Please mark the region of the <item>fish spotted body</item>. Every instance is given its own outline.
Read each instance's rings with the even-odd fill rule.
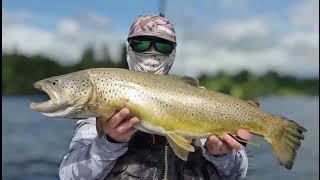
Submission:
[[[287,168],[291,170],[298,149],[304,136],[303,134],[306,130],[295,122],[279,116],[271,115],[263,112],[259,109],[259,105],[251,101],[246,101],[227,95],[198,87],[198,81],[187,76],[169,75],[158,75],[121,69],[111,68],[94,68],[54,77],[49,78],[36,82],[34,87],[47,92],[51,99],[47,102],[30,104],[32,109],[41,112],[45,115],[53,117],[78,118],[99,117],[103,117],[107,119],[113,115],[115,111],[126,107],[136,116],[140,118],[142,122],[134,127],[148,133],[158,134],[167,137],[169,144],[172,148],[177,156],[186,161],[189,153],[194,151],[194,147],[191,144],[191,139],[205,138],[211,135],[216,135],[221,138],[225,132],[236,136],[236,131],[240,128],[246,129],[252,133],[263,136],[272,146],[279,162]],[[99,135],[102,134],[102,129],[101,122],[97,122],[97,130]]]

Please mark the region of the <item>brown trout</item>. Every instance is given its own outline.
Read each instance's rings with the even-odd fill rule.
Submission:
[[[280,116],[270,115],[261,111],[258,104],[252,101],[246,101],[224,94],[212,91],[199,87],[198,81],[190,77],[174,75],[158,75],[121,69],[111,68],[94,68],[80,71],[64,75],[48,78],[35,83],[34,87],[47,93],[50,98],[48,101],[40,103],[32,103],[30,106],[33,110],[38,111],[47,116],[56,117],[62,117],[74,119],[93,117],[103,117],[107,119],[116,111],[123,108],[129,108],[132,113],[141,119],[140,123],[134,127],[144,132],[165,136],[176,155],[186,161],[189,152],[194,152],[194,147],[191,145],[192,139],[206,138],[212,134],[222,138],[224,133],[228,133],[232,135],[236,135],[236,131],[240,128],[246,129],[252,133],[263,136],[265,140],[271,144],[274,152],[279,162],[288,169],[292,168],[296,154],[297,149],[300,147],[301,141],[304,137],[305,128],[292,121]],[[101,122],[97,122],[97,130],[99,136],[102,132]]]

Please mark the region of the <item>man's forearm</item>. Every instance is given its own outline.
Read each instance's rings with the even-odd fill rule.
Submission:
[[[59,173],[60,179],[82,179],[80,178],[89,179],[101,179],[105,177],[110,171],[113,167],[117,159],[124,154],[127,150],[126,144],[116,144],[108,142],[103,138],[97,138],[92,139],[92,143],[88,142],[81,141],[74,143],[73,147],[68,154],[65,155],[62,161],[60,166]]]
[[[127,144],[123,143],[117,144],[108,142],[104,137],[98,137],[96,130],[96,118],[90,118],[89,119],[79,120],[77,123],[77,127],[74,135],[70,144],[69,151],[64,157],[60,165],[59,173],[60,179],[81,179],[81,177],[85,179],[93,179],[95,178],[100,179],[106,176],[110,171],[113,167],[117,159],[124,154],[127,150]]]
[[[239,151],[234,150],[229,153],[226,154],[218,157],[214,156],[207,151],[206,148],[202,148],[204,157],[210,162],[214,164],[214,165],[218,170],[221,176],[222,176],[229,180],[238,179],[241,177],[245,177],[247,172],[248,166],[248,158],[245,150],[244,149]],[[199,146],[200,146],[204,147],[206,140],[207,139],[199,139],[201,140],[194,142]]]
[[[241,150],[239,151],[233,150],[233,151],[227,154],[220,156],[216,157],[210,154],[206,151],[203,154],[206,159],[215,165],[219,172],[222,176],[229,180],[238,179],[241,177],[243,178],[246,176],[248,165],[248,159],[245,150]]]

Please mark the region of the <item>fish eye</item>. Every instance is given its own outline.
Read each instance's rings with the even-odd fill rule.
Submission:
[[[55,81],[52,81],[52,85],[57,85],[57,80],[53,80]]]

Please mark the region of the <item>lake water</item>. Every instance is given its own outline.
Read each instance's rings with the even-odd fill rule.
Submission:
[[[3,162],[2,177],[6,180],[16,180],[20,179],[27,180],[35,180],[58,179],[58,170],[61,159],[68,149],[75,125],[75,121],[63,119],[48,118],[40,114],[29,109],[29,104],[33,101],[38,102],[44,100],[44,97],[38,96],[16,96],[14,97],[2,96],[2,152]],[[304,126],[308,131],[304,140],[297,154],[294,166],[290,171],[279,165],[272,152],[271,146],[259,137],[255,137],[254,141],[260,145],[260,147],[256,147],[248,145],[249,164],[248,179],[271,180],[269,179],[311,180],[319,179],[319,97],[264,97],[258,99],[262,110],[269,113],[281,115],[294,120]]]

